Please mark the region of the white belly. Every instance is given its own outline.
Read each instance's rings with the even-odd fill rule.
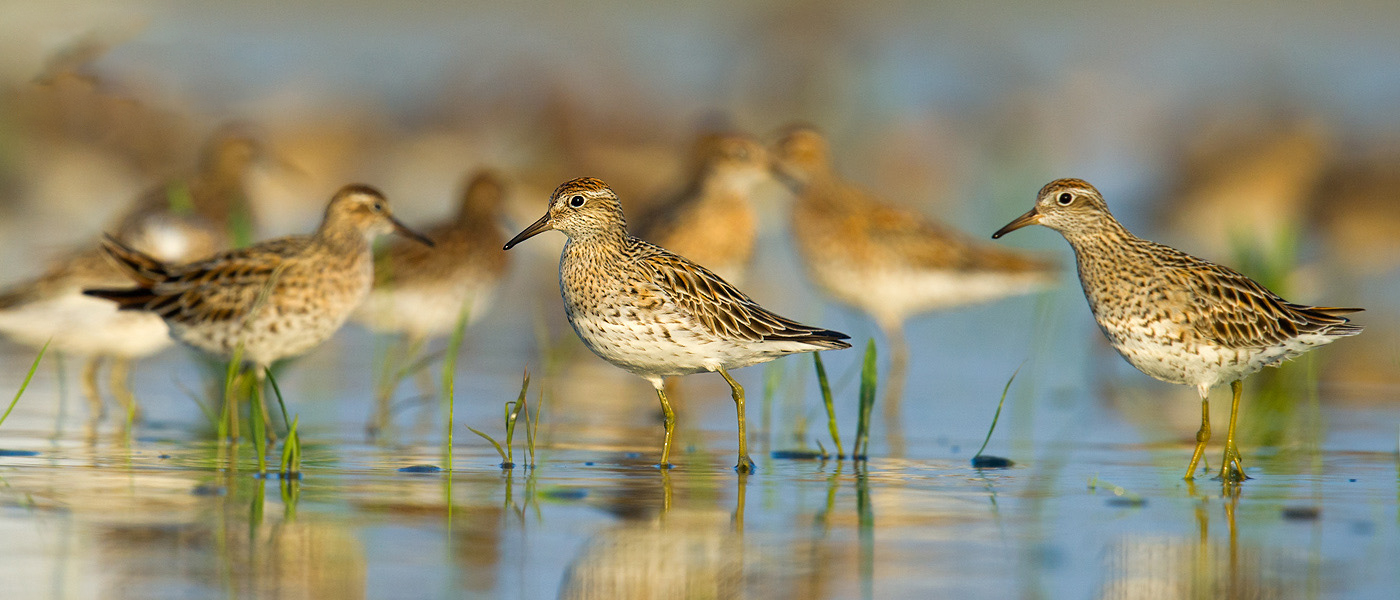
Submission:
[[[929,311],[947,309],[987,302],[1005,297],[1039,291],[1053,282],[1053,278],[1043,273],[1004,273],[964,272],[949,270],[871,269],[847,268],[833,264],[811,269],[816,280],[838,300],[867,312],[883,325],[901,324],[908,316]]]
[[[355,320],[378,332],[404,333],[427,338],[448,335],[454,329],[464,307],[468,312],[469,322],[475,322],[490,307],[490,294],[474,290],[425,290],[403,289],[375,289],[355,314]]]
[[[1268,366],[1274,366],[1296,357],[1313,348],[1331,342],[1332,338],[1316,334],[1300,336],[1280,345],[1260,348],[1224,348],[1193,335],[1183,335],[1178,325],[1170,322],[1137,320],[1120,327],[1099,323],[1114,348],[1132,365],[1146,374],[1162,381],[1208,388],[1242,379]]]
[[[747,342],[724,339],[709,333],[702,325],[674,312],[639,311],[634,307],[622,307],[615,310],[590,310],[584,306],[572,305],[565,301],[571,324],[586,346],[598,356],[619,367],[644,377],[684,375],[720,369],[732,369],[768,361],[790,353],[810,351],[818,348],[799,342]]]
[[[0,331],[24,344],[38,347],[51,340],[51,349],[81,355],[112,356],[134,359],[150,355],[172,345],[169,330],[160,318],[153,314],[134,311],[118,311],[116,304],[106,300],[82,295],[76,290],[0,312]]]

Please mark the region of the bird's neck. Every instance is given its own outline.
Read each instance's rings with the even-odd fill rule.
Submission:
[[[368,259],[372,253],[372,249],[369,238],[361,231],[355,228],[343,227],[336,227],[331,224],[324,224],[315,235],[315,242],[331,250],[331,256],[361,257]]]
[[[1094,254],[1108,251],[1121,252],[1123,248],[1135,246],[1139,239],[1109,214],[1095,216],[1077,223],[1073,227],[1060,229],[1061,233],[1079,255]]]
[[[630,236],[624,228],[611,228],[607,230],[598,230],[571,234],[566,245],[566,251],[595,255],[613,255],[620,254],[626,246]]]
[[[453,224],[460,229],[466,229],[479,226],[486,227],[494,226],[498,217],[498,210],[493,206],[481,206],[469,203],[461,206],[453,217]]]
[[[567,297],[581,285],[595,290],[600,287],[609,288],[623,277],[622,273],[628,240],[615,241],[607,241],[594,237],[569,237],[561,253],[559,273],[561,292]]]
[[[203,171],[196,176],[191,183],[191,193],[195,210],[200,216],[220,225],[227,225],[236,213],[249,213],[248,201],[243,184],[246,167],[242,165],[219,165],[219,167]]]
[[[1151,277],[1150,269],[1154,261],[1149,248],[1152,244],[1134,235],[1114,219],[1107,217],[1095,223],[1061,232],[1074,250],[1076,256],[1077,270],[1086,296],[1090,301],[1091,309],[1099,305],[1100,296],[1107,294],[1111,295],[1124,292],[1124,287]]]

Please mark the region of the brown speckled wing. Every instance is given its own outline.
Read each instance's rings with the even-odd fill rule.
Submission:
[[[191,325],[195,324],[227,321],[240,318],[251,308],[278,268],[290,257],[300,253],[310,244],[310,238],[302,236],[272,240],[249,248],[225,252],[199,262],[176,266],[167,266],[110,238],[103,245],[109,254],[139,285],[134,288],[119,290],[86,290],[87,294],[114,300],[122,310],[142,310],[156,313],[167,320]]]
[[[780,340],[804,342],[833,349],[850,347],[843,340],[849,337],[839,332],[807,326],[772,313],[707,269],[654,245],[632,238],[630,255],[634,256],[639,267],[646,271],[648,280],[653,282],[678,305],[688,312],[712,333],[735,340],[759,341]]]
[[[290,258],[300,253],[310,244],[311,237],[299,236],[273,240],[248,248],[225,252],[200,262],[171,268],[169,278],[152,287],[156,298],[145,308],[171,321],[189,324],[222,322],[240,318],[255,305],[258,297],[272,280],[274,273],[279,273],[279,278],[287,274],[278,272]]]
[[[1194,299],[1193,323],[1195,330],[1204,337],[1229,348],[1255,348],[1279,345],[1302,334],[1347,335],[1359,332],[1360,328],[1339,315],[1359,311],[1359,309],[1319,308],[1288,302],[1244,275],[1225,267],[1202,261],[1197,264],[1171,271],[1185,278]]]

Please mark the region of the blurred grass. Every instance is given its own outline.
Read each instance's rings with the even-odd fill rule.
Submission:
[[[217,428],[217,436],[220,441],[238,440],[239,434],[238,411],[238,388],[242,381],[240,370],[244,349],[241,343],[236,346],[233,354],[226,366],[224,386],[223,406]]]
[[[299,439],[298,428],[299,416],[294,419],[289,418],[284,399],[272,370],[268,367],[265,371],[267,381],[271,386],[277,399],[280,410],[288,429],[287,437],[284,442],[283,454],[279,467],[279,471],[284,479],[300,479],[302,450]]]
[[[1317,448],[1322,431],[1321,413],[1316,404],[1318,389],[1318,357],[1316,353],[1308,353],[1291,362],[1264,369],[1245,382],[1246,396],[1241,412],[1249,411],[1250,417],[1241,419],[1238,434],[1241,442],[1251,445],[1274,446],[1296,445],[1302,448]],[[1255,243],[1252,234],[1242,233],[1231,237],[1231,248],[1236,269],[1283,298],[1292,298],[1295,292],[1292,280],[1299,267],[1301,248],[1300,228],[1294,224],[1279,228],[1272,243]]]
[[[862,366],[859,395],[859,413],[856,438],[852,453],[853,459],[864,460],[868,459],[869,431],[871,424],[871,414],[874,406],[878,375],[877,364],[877,352],[875,342],[873,338],[868,340]]]
[[[51,340],[45,342],[30,367],[20,387],[9,405],[5,411],[0,417],[0,425],[2,425],[11,413],[29,385],[37,369],[49,346]]]
[[[257,463],[257,471],[260,476],[266,473],[266,457],[267,441],[266,422],[264,414],[263,392],[262,387],[255,382],[253,386],[253,393],[249,405],[251,430]]]
[[[442,404],[446,418],[444,436],[444,469],[451,473],[453,466],[453,447],[455,439],[455,376],[458,355],[465,338],[465,331],[470,318],[470,303],[464,303],[459,312],[458,318],[445,353],[442,376]]]
[[[840,438],[838,425],[834,409],[832,393],[825,368],[819,352],[813,352],[812,354],[822,396],[828,419],[829,431],[836,448],[838,460],[843,460],[845,456]],[[824,459],[826,455],[824,447],[822,453]]]

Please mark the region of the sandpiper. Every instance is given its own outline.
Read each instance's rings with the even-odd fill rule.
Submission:
[[[629,235],[619,198],[603,181],[584,177],[563,183],[552,194],[546,214],[505,244],[507,250],[540,232],[555,229],[569,236],[561,255],[559,274],[561,292],[570,324],[588,348],[605,360],[650,382],[656,389],[665,418],[665,435],[660,467],[668,468],[675,417],[662,385],[665,377],[718,371],[730,385],[737,410],[739,439],[738,472],[752,472],[754,464],[747,454],[743,389],[730,375],[728,370],[760,363],[788,354],[849,347],[846,334],[801,324],[768,311],[709,270],[667,250]]]
[[[767,155],[762,145],[747,135],[708,133],[700,136],[695,145],[690,180],[674,198],[637,219],[639,236],[703,265],[731,283],[742,283],[754,251],[758,220],[752,198],[757,187],[770,178]]]
[[[323,221],[314,234],[273,239],[246,248],[223,252],[199,261],[181,265],[166,264],[109,236],[102,247],[138,286],[126,289],[87,289],[83,293],[116,302],[120,310],[148,311],[164,319],[175,339],[216,356],[230,358],[241,345],[244,363],[256,367],[259,375],[276,360],[301,354],[332,336],[369,293],[373,279],[373,261],[370,241],[379,234],[395,231],[430,246],[432,241],[395,220],[382,193],[365,185],[348,185],[336,193],[329,203]]]
[[[1134,367],[1159,380],[1196,387],[1202,402],[1202,421],[1185,478],[1192,479],[1210,436],[1208,394],[1211,387],[1230,382],[1233,398],[1220,478],[1229,482],[1247,479],[1234,438],[1243,379],[1265,367],[1277,365],[1339,338],[1358,334],[1363,329],[1340,316],[1362,310],[1358,308],[1313,307],[1289,302],[1238,272],[1134,236],[1111,215],[1102,196],[1092,185],[1080,179],[1059,179],[1041,188],[1034,207],[992,235],[994,239],[1020,228],[1037,224],[1059,231],[1074,249],[1083,290],[1099,327],[1114,348]]]
[[[35,279],[13,285],[0,294],[0,331],[17,341],[38,347],[50,339],[52,349],[88,357],[82,374],[85,393],[99,415],[101,402],[97,379],[102,360],[111,358],[111,391],[130,411],[135,409],[126,381],[131,362],[169,347],[171,340],[167,326],[155,315],[118,311],[111,303],[82,295],[83,288],[120,286],[130,282],[120,269],[109,262],[100,246],[77,249],[54,262],[47,271]],[[238,127],[224,127],[214,134],[204,148],[198,169],[189,176],[171,179],[141,195],[117,222],[114,235],[125,243],[165,262],[183,262],[205,256],[229,246],[239,233],[251,227],[252,211],[242,187],[243,177],[257,154],[256,142]]]
[[[366,301],[353,316],[374,331],[400,334],[407,355],[393,361],[406,366],[416,360],[427,340],[450,334],[463,315],[471,322],[479,318],[489,307],[492,294],[507,267],[507,255],[498,249],[505,239],[498,222],[505,196],[505,185],[499,174],[486,170],[474,175],[464,189],[454,217],[425,229],[424,234],[436,243],[431,248],[405,240],[396,240],[376,253],[375,284]],[[387,424],[389,395],[394,385],[385,385],[378,395],[376,411],[368,426],[371,436]]]
[[[884,414],[893,452],[900,452],[899,411],[908,353],[903,334],[903,322],[913,314],[990,301],[1008,296],[1039,291],[1056,281],[1057,269],[1048,261],[985,244],[912,210],[894,206],[843,180],[831,167],[827,141],[814,129],[798,126],[789,130],[776,145],[774,166],[779,176],[797,196],[792,215],[792,231],[810,278],[835,299],[869,314],[885,334],[891,348],[890,384],[884,396]]]

